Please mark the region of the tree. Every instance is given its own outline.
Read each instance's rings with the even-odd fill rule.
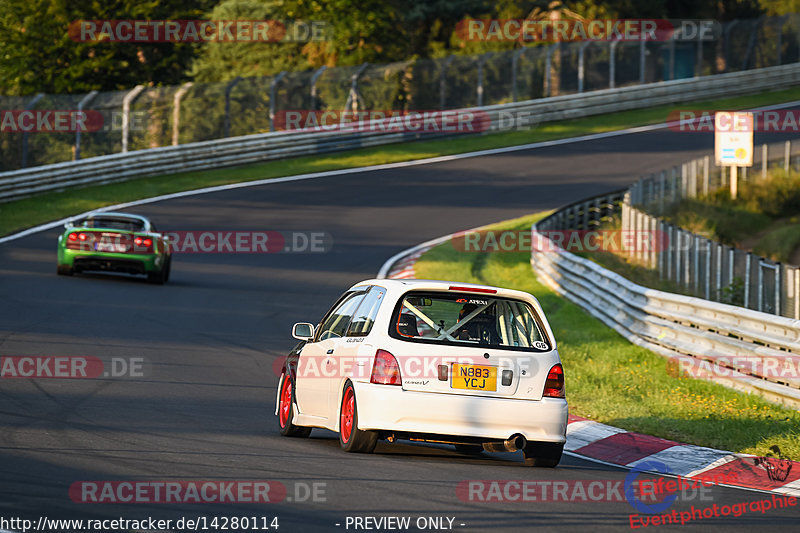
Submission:
[[[4,0],[0,14],[0,94],[24,95],[37,92],[58,93],[79,93],[91,90],[110,90],[128,88],[139,83],[172,84],[185,80],[185,66],[195,52],[195,45],[188,43],[164,43],[76,42],[69,37],[70,22],[85,20],[149,19],[153,20],[198,18],[214,0],[145,0],[127,0],[74,2],[67,0]]]

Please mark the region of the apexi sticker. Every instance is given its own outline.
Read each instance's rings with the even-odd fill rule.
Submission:
[[[470,299],[468,303],[472,304],[483,305],[487,305],[490,303],[486,300],[472,299]]]

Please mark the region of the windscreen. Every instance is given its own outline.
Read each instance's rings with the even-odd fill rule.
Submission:
[[[427,293],[411,292],[402,299],[391,327],[391,333],[393,337],[414,341],[461,345],[469,345],[542,351],[551,350],[534,310],[527,303],[518,300],[457,293]]]
[[[91,217],[78,224],[84,227],[91,228],[95,228],[114,229],[128,231],[142,231],[144,228],[144,224],[141,220],[117,217]]]

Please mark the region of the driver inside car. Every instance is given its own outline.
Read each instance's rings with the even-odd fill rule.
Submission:
[[[456,336],[459,340],[465,340],[478,341],[482,344],[500,344],[500,338],[496,329],[496,318],[494,314],[495,305],[493,304],[478,314],[467,321],[463,326],[458,328]],[[463,305],[459,313],[458,322],[461,322],[479,307],[476,304],[468,303]]]

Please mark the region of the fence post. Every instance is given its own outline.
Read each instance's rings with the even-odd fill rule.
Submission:
[[[344,107],[346,111],[358,112],[360,105],[359,107],[360,94],[358,88],[358,80],[368,66],[369,62],[366,62],[361,65],[351,77],[351,87]]]
[[[690,192],[689,196],[692,198],[696,198],[697,194],[697,186],[698,164],[698,160],[692,160],[690,167]]]
[[[552,90],[552,81],[551,77],[552,63],[552,55],[558,47],[559,43],[557,42],[550,46],[546,54],[545,65],[545,72],[544,79],[545,85],[544,96],[547,97],[551,96]]]
[[[644,39],[640,41],[639,73],[639,80],[640,84],[645,84],[645,74],[646,58],[645,54],[646,50],[645,45],[645,41]]]
[[[730,193],[731,199],[736,199],[738,195],[738,185],[737,170],[737,166],[731,164],[730,169]]]
[[[762,146],[762,166],[761,170],[762,180],[766,180],[767,176],[768,154],[768,146],[765,142]]]
[[[759,29],[765,17],[766,16],[762,15],[753,24],[744,58],[742,65],[742,70],[747,70],[755,45]]]
[[[234,87],[242,80],[242,76],[238,76],[226,86],[225,93],[224,126],[224,137],[230,137],[230,95]],[[177,144],[177,128],[174,128],[173,133],[173,144]],[[179,107],[180,98],[176,92],[175,107],[176,111]],[[178,124],[176,120],[174,124]]]
[[[704,294],[705,299],[710,300],[711,274],[712,250],[712,241],[709,239],[705,239],[705,252],[706,250],[705,259],[705,276],[704,283],[705,287]]]
[[[594,41],[588,40],[579,47],[578,60],[578,93],[583,93],[584,89],[585,71],[585,49]]]
[[[729,261],[728,268],[729,272],[728,279],[730,285],[732,286],[734,279],[734,274],[735,254],[735,250],[733,247],[729,247],[728,252]]]
[[[76,128],[75,137],[74,160],[80,160],[81,136],[81,128]],[[78,103],[77,110],[80,114],[83,110],[85,105],[87,105],[98,93],[98,91],[94,90],[90,92]]]
[[[775,281],[774,279],[775,287],[775,315],[781,316],[781,264],[779,261],[775,266]]]
[[[729,23],[723,30],[724,38],[724,72],[729,71],[730,59],[730,35],[731,31],[736,24],[740,21],[736,19]]]
[[[794,292],[795,298],[794,297],[795,308],[794,319],[800,319],[800,267],[794,269],[794,278],[795,288]]]
[[[173,99],[172,141],[172,145],[177,146],[179,143],[180,108],[180,102],[187,91],[194,84],[191,82],[186,82],[175,93]],[[229,94],[226,88],[225,117],[225,137],[228,137],[229,123],[228,115],[229,109]]]
[[[788,17],[788,15],[783,15],[778,18],[778,30],[776,42],[777,46],[777,66],[780,66],[782,62],[782,45],[783,25],[785,21]]]
[[[784,170],[788,175],[790,162],[791,144],[791,140],[786,140],[784,148]]]
[[[143,85],[138,85],[127,93],[123,99],[122,131],[122,146],[121,150],[123,154],[128,151],[130,127],[130,107],[133,102],[146,87]]]
[[[662,170],[660,174],[660,184],[659,207],[659,214],[663,216],[664,206],[664,199],[666,192],[665,188],[666,186],[666,173]]]
[[[21,168],[27,168],[28,150],[28,140],[29,132],[24,130],[22,140],[22,145]],[[33,98],[26,103],[25,108],[26,111],[30,111],[45,95],[44,93],[37,93]]]
[[[619,42],[620,41],[615,39],[610,42],[609,59],[609,88],[615,88],[616,64],[616,48]]]
[[[444,110],[446,101],[446,74],[447,68],[454,57],[452,54],[442,61],[440,68],[440,77],[439,81],[440,85],[440,110]]]
[[[700,240],[700,236],[695,234],[693,241],[694,252],[693,256],[693,277],[694,291],[696,295],[699,291],[699,260],[700,252],[699,248]]]
[[[745,269],[745,282],[744,305],[745,308],[749,308],[749,300],[751,269],[751,255],[749,252],[746,254]],[[761,289],[761,284],[759,279],[759,292]],[[759,275],[760,273],[760,267],[759,269]]]
[[[682,231],[678,227],[675,231],[675,240],[676,244],[675,259],[675,284],[681,284],[682,264]]]
[[[526,47],[522,47],[512,53],[512,102],[517,102],[518,100],[517,80],[518,76],[518,64],[519,58],[527,49]]]
[[[680,29],[677,29],[672,35],[669,40],[668,45],[668,50],[669,54],[668,59],[668,70],[669,80],[675,80],[675,40],[679,33],[680,33]]]
[[[269,111],[270,127],[270,131],[275,131],[274,124],[275,120],[276,106],[276,91],[278,83],[285,77],[287,73],[286,71],[282,71],[274,77],[270,84],[269,92],[270,91]]]
[[[477,94],[477,107],[483,107],[484,83],[484,65],[486,61],[489,56],[493,55],[493,52],[488,52],[478,57],[478,71],[476,92]]]
[[[717,301],[722,300],[722,256],[725,250],[720,243],[717,243]]]
[[[674,226],[670,224],[668,228],[668,233],[669,239],[667,251],[665,269],[665,276],[667,280],[672,280],[672,272],[673,254],[673,250],[676,249]]]
[[[317,82],[319,78],[324,72],[328,67],[324,65],[315,71],[310,80],[310,89],[311,107],[311,111],[317,111]]]
[[[709,192],[709,186],[710,164],[710,156],[705,156],[703,165],[704,169],[703,176],[703,192],[704,196],[708,196]]]

